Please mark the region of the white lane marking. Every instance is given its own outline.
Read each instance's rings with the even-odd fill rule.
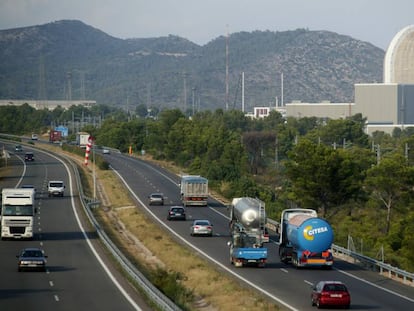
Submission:
[[[49,281],[49,284],[52,288],[54,285],[53,281]]]
[[[313,283],[309,281],[305,280],[304,281],[305,283],[311,286],[313,286]]]
[[[212,258],[188,242],[173,231],[161,221],[149,210],[146,206],[135,194],[126,182],[118,172],[111,167],[111,168],[120,178],[132,194],[150,214],[152,214],[157,221],[175,235],[191,247],[192,247],[204,255],[211,260],[216,263],[229,272],[239,278],[246,281],[246,283],[251,285],[253,284],[233,272],[221,264],[222,263],[217,262]],[[369,284],[388,293],[393,294],[399,297],[407,300],[414,303],[414,299],[408,297],[380,286],[341,270],[333,268],[336,270],[349,276],[359,280],[364,283]],[[281,301],[277,298],[254,285],[254,287],[268,296],[283,304],[288,307],[291,307],[293,311],[294,309],[290,306]],[[177,185],[177,183],[167,176],[156,169],[147,164],[145,165],[161,175],[173,183]],[[209,206],[209,209],[221,215],[227,219],[231,219],[225,215],[220,211],[213,208]],[[281,268],[280,270],[284,272],[288,273],[288,270]],[[279,245],[279,241],[274,241],[275,244]]]
[[[170,232],[183,242],[219,266],[223,269],[227,271],[234,276],[239,279],[251,286],[265,295],[276,301],[286,307],[293,311],[299,311],[299,310],[288,304],[272,294],[264,290],[260,287],[256,285],[256,284],[241,276],[237,273],[231,270],[226,266],[220,262],[216,260],[206,253],[189,242],[174,231],[157,217],[140,199],[133,191],[121,175],[115,170],[113,170],[128,189],[134,197],[158,222]]]
[[[76,210],[75,197],[73,193],[72,176],[71,172],[69,168],[65,162],[52,154],[48,154],[53,157],[62,163],[66,169],[69,177],[69,185],[72,210],[74,214],[79,227],[88,245],[95,257],[114,284],[119,290],[122,294],[135,310],[142,311],[142,310],[119,283],[113,275],[107,266],[100,257],[96,250],[89,239],[83,227],[78,214]]]
[[[58,295],[54,295],[54,298],[57,303],[59,300],[59,296]]]
[[[283,272],[288,273],[288,270],[284,268],[281,268],[279,269]]]
[[[341,273],[365,283],[377,288],[394,295],[414,303],[414,299],[408,297],[393,291],[386,288],[380,286],[376,284],[359,277],[352,274],[339,269],[333,268],[336,270]]]

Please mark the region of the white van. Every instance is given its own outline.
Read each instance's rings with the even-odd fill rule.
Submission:
[[[56,181],[49,181],[48,184],[48,195],[49,197],[54,196],[59,196],[63,197],[64,196],[64,192],[65,186],[63,181],[58,181],[54,180]]]

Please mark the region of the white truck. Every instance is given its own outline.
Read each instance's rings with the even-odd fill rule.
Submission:
[[[2,191],[1,218],[1,239],[13,238],[16,239],[33,239],[33,233],[34,217],[36,212],[35,205],[35,190],[32,188],[4,188]]]
[[[264,244],[269,241],[265,237],[266,220],[265,203],[257,198],[245,197],[234,198],[230,207],[230,231],[231,241],[227,242],[230,247],[230,263],[237,267],[247,266],[253,264],[259,267],[264,267],[266,263],[268,255],[268,251]]]
[[[90,134],[86,132],[78,132],[76,135],[76,143],[79,147],[83,148],[87,148],[86,147],[88,143],[89,137],[90,139]]]
[[[64,196],[64,192],[65,186],[63,181],[57,180],[52,180],[48,182],[48,195],[49,197],[54,196],[59,196],[63,197]]]
[[[208,179],[197,175],[185,175],[181,177],[180,190],[181,188],[181,200],[184,206],[189,206],[193,205],[200,206],[207,206],[208,192]]]

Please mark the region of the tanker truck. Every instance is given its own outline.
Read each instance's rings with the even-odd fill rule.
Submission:
[[[282,212],[279,233],[280,237],[279,246],[279,256],[281,261],[285,263],[291,262],[295,267],[308,267],[315,266],[331,268],[333,264],[333,257],[330,249],[333,241],[333,231],[329,223],[325,220],[318,217],[316,211],[311,209],[299,209],[287,209]]]
[[[248,197],[243,197],[239,198],[234,198],[230,207],[230,231],[231,241],[227,242],[230,249],[230,263],[236,267],[240,267],[252,264],[260,267],[264,267],[267,260],[267,248],[263,247],[266,221],[265,204],[261,200]]]

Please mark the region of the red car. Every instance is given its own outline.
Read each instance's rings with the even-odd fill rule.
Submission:
[[[326,306],[338,307],[342,307],[347,309],[350,307],[351,299],[350,294],[345,284],[339,281],[320,281],[313,287],[311,296],[311,300],[312,306],[316,306],[319,308]]]

